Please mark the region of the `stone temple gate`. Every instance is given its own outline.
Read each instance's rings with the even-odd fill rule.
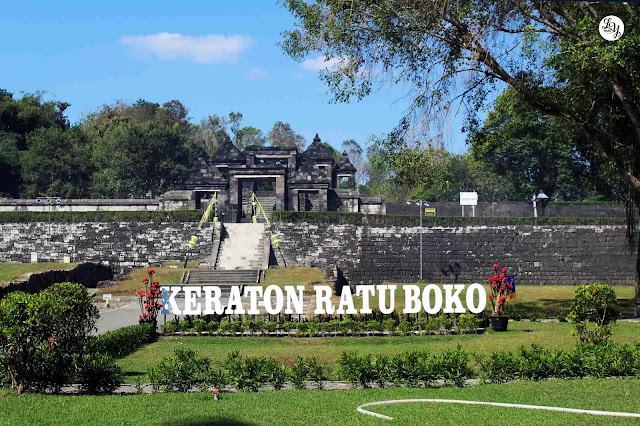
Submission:
[[[186,183],[186,191],[171,191],[168,198],[180,198],[193,204],[193,208],[204,208],[217,193],[217,209],[225,222],[250,222],[253,211],[251,198],[254,193],[267,213],[278,210],[309,211],[332,211],[378,213],[385,213],[384,197],[360,197],[355,180],[356,170],[345,152],[338,161],[316,134],[312,144],[302,153],[295,147],[251,147],[242,152],[235,147],[229,138],[220,146],[216,155],[211,158],[199,158]]]

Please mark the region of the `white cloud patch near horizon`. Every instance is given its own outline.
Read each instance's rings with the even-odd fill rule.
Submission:
[[[339,57],[334,57],[328,60],[322,55],[315,58],[310,58],[305,60],[301,63],[301,67],[303,70],[314,71],[320,71],[326,69],[331,68],[343,62],[345,58]]]
[[[255,67],[255,68],[250,69],[245,76],[245,79],[252,80],[260,80],[265,78],[266,76],[266,71],[263,69],[259,67]]]
[[[248,49],[254,42],[253,38],[243,35],[233,35],[229,36],[214,34],[194,37],[180,34],[163,32],[156,34],[121,37],[122,44],[138,52],[149,52],[163,60],[187,59],[199,63],[235,62],[240,54]]]

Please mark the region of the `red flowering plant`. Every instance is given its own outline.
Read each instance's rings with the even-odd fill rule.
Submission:
[[[147,270],[148,277],[144,277],[142,280],[145,286],[145,290],[138,293],[141,309],[141,313],[139,316],[139,323],[150,323],[157,324],[157,315],[162,307],[160,286],[159,283],[153,280],[153,275],[157,272],[151,268]]]
[[[493,264],[493,275],[489,276],[488,279],[491,294],[487,295],[492,305],[493,313],[494,316],[502,316],[507,309],[507,299],[509,295],[513,290],[513,286],[507,280],[507,267],[500,268],[498,264]]]

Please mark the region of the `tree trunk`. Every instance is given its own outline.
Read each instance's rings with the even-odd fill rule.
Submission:
[[[637,250],[636,255],[636,277],[635,290],[634,309],[634,313],[636,318],[640,318],[640,238],[638,238],[636,250]]]

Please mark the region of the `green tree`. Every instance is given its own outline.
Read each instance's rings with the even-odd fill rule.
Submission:
[[[289,123],[277,121],[273,126],[268,135],[268,138],[271,146],[284,147],[296,147],[300,150],[302,150],[306,143],[304,137],[296,133],[291,127]]]
[[[55,195],[65,198],[80,198],[89,196],[90,181],[93,169],[90,147],[82,131],[76,127],[66,130],[59,127],[39,128],[27,135],[27,144],[28,150],[22,152],[21,156],[22,176],[24,183],[23,196],[33,198],[43,195]]]
[[[112,105],[106,105],[82,121],[81,126],[88,138],[92,147],[92,157],[95,168],[92,178],[91,190],[94,196],[114,198],[133,196],[142,198],[149,190],[154,196],[167,190],[182,187],[195,158],[203,148],[196,143],[195,130],[188,120],[188,110],[178,101],[171,101],[161,105],[141,100],[133,104],[118,102]]]
[[[381,0],[322,0],[315,2],[300,0],[282,0],[296,20],[295,29],[284,34],[283,48],[292,58],[301,59],[318,51],[326,58],[340,58],[336,65],[322,74],[337,101],[347,101],[352,97],[361,98],[371,93],[381,80],[409,85],[415,94],[409,114],[400,124],[399,129],[406,131],[416,116],[422,121],[436,113],[457,110],[456,104],[464,105],[469,114],[468,126],[477,126],[476,113],[484,103],[487,93],[499,85],[508,85],[527,103],[539,111],[563,119],[578,137],[578,141],[593,148],[604,163],[612,165],[629,190],[629,233],[631,242],[640,242],[636,234],[636,217],[640,212],[640,82],[636,74],[640,64],[640,8],[631,4],[481,0],[450,1],[434,0],[405,0],[392,2]],[[625,34],[615,42],[604,40],[599,34],[600,20],[609,15],[617,15],[625,24]],[[640,305],[640,256],[635,301]],[[397,153],[405,141],[396,137],[392,148]]]
[[[222,116],[212,114],[201,120],[200,124],[195,126],[195,144],[203,151],[210,156],[215,154],[220,146],[228,135],[226,128],[227,126],[226,119]]]
[[[193,162],[193,153],[189,150],[187,137],[175,127],[170,127],[154,121],[146,122],[139,122],[131,120],[124,120],[110,126],[97,141],[94,153],[97,170],[94,174],[94,192],[107,198],[116,198],[132,196],[137,198],[142,197],[149,191],[155,196],[170,189],[181,188]]]
[[[582,200],[599,195],[601,199],[615,199],[616,191],[620,190],[619,182],[609,180],[605,168],[591,150],[579,143],[573,130],[561,119],[540,112],[521,100],[513,89],[508,89],[497,98],[494,108],[488,115],[482,127],[478,129],[470,136],[469,140],[474,158],[499,175],[507,178],[514,185],[514,199],[528,201],[541,189],[552,198],[567,201]],[[579,146],[587,153],[583,155],[579,150]]]
[[[362,184],[364,175],[363,164],[363,149],[354,139],[350,139],[342,142],[342,148],[344,152],[346,152],[351,162],[356,169],[356,173],[355,178],[357,184]]]
[[[18,196],[18,186],[21,178],[20,169],[20,152],[18,148],[19,135],[15,133],[5,132],[0,131],[0,197],[7,196]]]
[[[267,142],[267,138],[262,131],[252,126],[246,126],[239,129],[235,137],[235,144],[238,149],[243,150],[251,146],[256,147],[260,147],[265,146]]]
[[[64,129],[68,128],[69,124],[64,112],[69,104],[62,102],[43,100],[44,93],[40,92],[23,94],[21,98],[14,98],[13,94],[0,88],[0,196],[4,195],[14,197],[20,196],[21,177],[19,160],[20,152],[27,150],[27,135],[37,129],[53,127]]]

